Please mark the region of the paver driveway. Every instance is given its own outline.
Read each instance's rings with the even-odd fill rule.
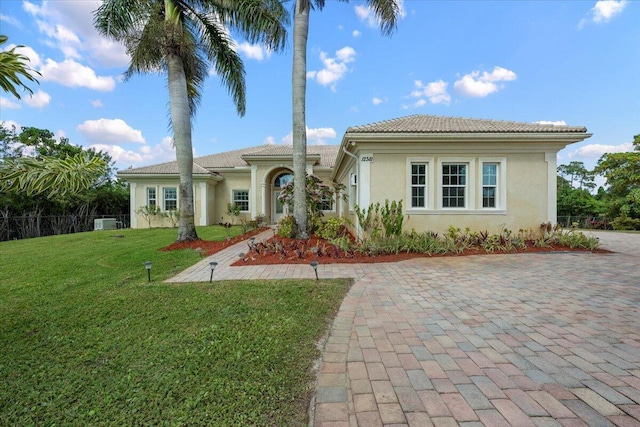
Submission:
[[[386,264],[320,266],[321,277],[357,277],[330,330],[319,370],[313,414],[314,426],[378,426],[382,425],[437,426],[632,426],[640,426],[640,234],[598,233],[604,247],[616,252],[611,254],[572,253],[499,255],[418,259]],[[219,278],[311,277],[309,266],[225,268]],[[173,280],[209,280],[208,259]],[[229,262],[238,258],[232,249]]]

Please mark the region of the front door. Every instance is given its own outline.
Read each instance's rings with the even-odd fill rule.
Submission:
[[[287,184],[291,182],[294,176],[288,171],[282,172],[276,176],[273,182],[273,188],[271,201],[272,209],[272,217],[273,223],[277,223],[285,216],[292,212],[292,205],[285,206],[278,198],[281,193],[281,189]]]

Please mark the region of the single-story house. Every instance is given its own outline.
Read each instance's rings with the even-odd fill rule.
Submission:
[[[348,128],[339,145],[308,145],[307,172],[314,174],[326,183],[341,183],[346,189],[347,201],[339,197],[327,201],[324,212],[325,216],[344,216],[357,226],[355,206],[366,207],[373,203],[402,200],[405,217],[405,229],[445,231],[451,226],[496,232],[505,227],[515,231],[531,228],[537,229],[542,222],[556,223],[556,157],[558,152],[569,144],[581,141],[591,136],[584,127],[420,115],[414,115]],[[195,158],[193,171],[196,225],[207,225],[231,221],[226,212],[228,203],[235,203],[247,220],[263,215],[268,223],[276,223],[287,211],[278,200],[281,187],[292,179],[293,159],[291,145],[262,145]],[[177,208],[178,171],[176,161],[121,171],[117,175],[129,182],[131,193],[131,227],[136,228],[147,227],[146,221],[137,211],[145,205],[154,205],[165,211]],[[158,218],[156,225],[169,225],[166,219]]]

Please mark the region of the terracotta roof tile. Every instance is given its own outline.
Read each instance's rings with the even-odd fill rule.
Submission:
[[[577,132],[586,132],[586,128],[546,124],[504,121],[427,115],[413,115],[349,128],[346,133],[554,133]]]

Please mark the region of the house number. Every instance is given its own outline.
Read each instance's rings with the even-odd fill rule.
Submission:
[[[373,162],[373,156],[364,156],[361,158],[361,162]]]

